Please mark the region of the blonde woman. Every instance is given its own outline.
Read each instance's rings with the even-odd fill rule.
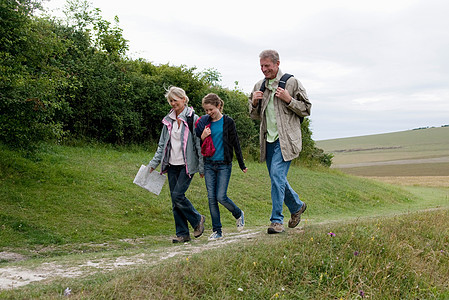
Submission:
[[[172,109],[162,120],[163,126],[157,150],[153,158],[149,164],[151,173],[161,163],[161,173],[167,173],[168,180],[172,203],[172,207],[176,229],[176,236],[172,241],[175,243],[181,243],[190,241],[190,236],[188,224],[190,224],[194,230],[194,237],[197,238],[203,234],[204,228],[205,216],[200,214],[185,195],[188,188],[195,173],[204,174],[203,163],[201,156],[201,152],[200,139],[195,136],[192,132],[190,127],[199,118],[195,113],[192,107],[187,106],[189,100],[184,90],[178,87],[170,87],[165,96]],[[188,118],[194,118],[189,125]]]

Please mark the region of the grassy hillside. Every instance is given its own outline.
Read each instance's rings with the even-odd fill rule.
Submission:
[[[448,189],[402,188],[344,174],[336,170],[291,168],[288,179],[309,206],[299,228],[274,236],[265,234],[271,209],[269,182],[265,165],[247,161],[249,170],[247,174],[234,167],[228,194],[245,212],[247,229],[261,232],[255,237],[214,249],[214,245],[207,242],[207,236],[212,231],[204,181],[196,175],[187,194],[201,213],[207,216],[205,236],[191,243],[209,249],[195,254],[190,245],[181,245],[173,251],[184,251],[186,256],[176,256],[157,265],[147,264],[94,273],[86,277],[61,279],[50,282],[40,282],[11,290],[0,290],[0,299],[59,299],[67,287],[71,288],[71,299],[277,299],[354,299],[368,297],[373,299],[432,298],[449,298],[449,234]],[[152,154],[139,148],[118,149],[107,146],[86,146],[78,147],[49,145],[36,159],[26,159],[4,148],[0,148],[0,253],[11,252],[19,253],[27,259],[22,262],[0,261],[0,275],[14,267],[22,270],[61,261],[68,270],[74,265],[84,265],[79,261],[87,256],[94,264],[106,256],[119,257],[126,256],[150,257],[172,246],[170,238],[174,231],[168,187],[164,186],[161,195],[156,196],[131,183],[139,166],[148,162]],[[223,210],[222,217],[225,235],[236,232],[235,221],[229,213]]]
[[[116,149],[104,146],[86,147],[48,146],[38,159],[31,160],[20,157],[14,152],[4,149],[0,153],[0,206],[0,247],[16,248],[41,247],[45,245],[60,245],[76,243],[101,242],[120,239],[174,234],[174,227],[168,185],[165,185],[160,195],[156,196],[133,184],[132,180],[141,164],[147,164],[152,154],[139,149],[133,151]],[[419,200],[413,195],[401,189],[362,179],[351,177],[335,171],[315,170],[293,167],[289,174],[290,182],[300,194],[301,198],[308,203],[308,217],[316,222],[345,217],[353,217],[370,214],[372,210],[388,211],[391,206],[406,208]],[[265,164],[247,162],[249,170],[246,175],[234,166],[228,194],[246,213],[247,223],[251,226],[269,225],[269,216],[271,211],[270,184]],[[211,228],[204,179],[195,176],[187,195],[201,213],[207,216],[207,229]],[[225,227],[234,227],[234,220],[230,214],[223,213],[222,220]]]
[[[317,146],[325,150],[325,152],[334,154],[333,163],[333,167],[340,168],[345,172],[358,175],[373,176],[449,176],[449,127],[440,127],[373,135],[318,141]]]

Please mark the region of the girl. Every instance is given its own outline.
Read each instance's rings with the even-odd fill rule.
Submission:
[[[231,174],[233,154],[235,151],[241,170],[246,173],[247,169],[244,163],[239,141],[234,121],[231,117],[222,114],[224,102],[218,95],[211,93],[202,98],[202,105],[207,115],[203,116],[196,124],[196,135],[201,138],[202,143],[210,135],[215,148],[215,152],[212,156],[204,157],[204,173],[206,186],[208,193],[208,200],[212,220],[213,232],[208,240],[214,240],[221,239],[223,236],[218,203],[220,203],[231,212],[233,216],[237,219],[236,224],[239,231],[243,230],[244,224],[244,212],[238,207],[234,203],[227,195],[227,189]]]

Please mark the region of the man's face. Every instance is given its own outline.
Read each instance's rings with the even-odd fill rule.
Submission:
[[[274,63],[273,62],[271,59],[267,58],[261,58],[260,61],[261,70],[265,76],[266,79],[271,79],[275,78],[278,72],[280,62]]]

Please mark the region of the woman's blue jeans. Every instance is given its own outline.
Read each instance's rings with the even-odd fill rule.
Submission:
[[[298,212],[303,204],[298,195],[292,188],[287,180],[287,176],[291,162],[292,161],[284,161],[281,151],[279,139],[273,143],[266,143],[267,152],[266,161],[267,166],[271,182],[272,213],[270,219],[272,223],[279,223],[283,224],[283,205],[284,201],[291,214]]]
[[[218,203],[220,203],[231,212],[233,216],[237,219],[241,216],[242,212],[227,195],[227,191],[232,169],[232,163],[227,164],[227,163],[220,161],[205,160],[204,167],[204,173],[206,186],[208,194],[208,199],[213,229],[214,232],[222,233],[222,225],[220,219],[220,213]]]
[[[184,165],[170,165],[167,173],[172,203],[172,207],[176,229],[176,236],[189,236],[189,231],[188,222],[194,229],[198,226],[201,220],[201,215],[194,207],[185,194],[190,184],[193,177],[189,177],[187,173]]]

